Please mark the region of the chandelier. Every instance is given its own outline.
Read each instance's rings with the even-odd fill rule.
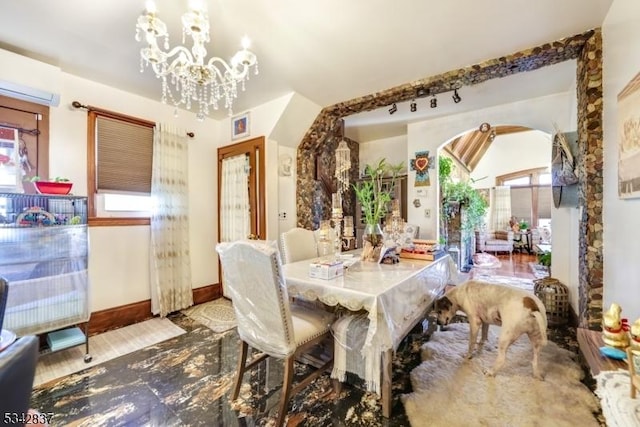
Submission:
[[[204,3],[193,0],[189,1],[189,9],[182,17],[182,44],[187,36],[191,36],[193,43],[191,50],[179,45],[170,49],[167,25],[156,15],[156,7],[153,1],[149,0],[146,5],[146,10],[139,16],[136,26],[136,40],[141,42],[144,37],[147,46],[140,49],[140,71],[144,72],[145,67],[151,67],[158,78],[162,79],[162,102],[176,106],[183,105],[190,110],[193,103],[198,105],[197,119],[203,120],[212,106],[215,111],[219,108],[219,102],[224,101],[224,107],[232,114],[233,100],[237,97],[238,85],[245,91],[245,81],[249,79],[249,71],[252,66],[258,75],[257,59],[255,54],[248,50],[251,41],[245,36],[242,41],[242,48],[232,58],[229,64],[219,57],[212,57],[206,60],[207,52],[204,44],[210,42],[210,25]],[[164,37],[163,49],[159,48],[158,41]]]

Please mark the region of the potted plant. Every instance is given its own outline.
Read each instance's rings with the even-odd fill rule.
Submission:
[[[392,199],[396,182],[400,172],[404,166],[403,162],[395,165],[387,163],[384,158],[375,165],[366,164],[364,170],[364,179],[352,185],[356,196],[362,208],[365,225],[365,229],[363,235],[363,259],[376,259],[383,241],[383,233],[380,225],[381,219],[385,217],[388,210],[388,205]],[[383,181],[390,178],[390,185],[383,185]]]
[[[539,268],[536,269],[536,271],[541,271],[545,276],[550,276],[550,269],[551,265],[552,255],[551,251],[542,251],[537,254],[537,259]]]
[[[519,223],[519,231],[524,232],[525,232],[529,229],[529,225],[528,222],[523,219]]]
[[[64,195],[69,194],[73,184],[69,180],[65,178],[57,177],[51,180],[42,179],[42,178],[38,176],[33,177],[28,180],[33,183],[38,193],[43,194],[49,194]]]

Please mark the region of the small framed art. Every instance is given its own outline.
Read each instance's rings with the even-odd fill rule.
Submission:
[[[250,123],[249,120],[249,111],[240,115],[233,117],[231,121],[232,130],[232,140],[234,140],[246,137],[250,135],[249,128]]]

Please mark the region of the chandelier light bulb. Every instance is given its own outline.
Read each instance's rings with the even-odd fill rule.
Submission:
[[[206,8],[204,2],[200,0],[189,0],[189,10],[202,12],[206,11]]]
[[[241,42],[242,48],[246,50],[247,48],[248,50],[251,45],[251,39],[246,35],[242,37]]]
[[[149,14],[155,14],[157,10],[155,3],[153,0],[147,0],[145,5],[146,11]]]

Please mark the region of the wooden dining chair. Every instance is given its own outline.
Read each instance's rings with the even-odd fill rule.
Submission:
[[[245,372],[269,356],[284,360],[284,376],[276,426],[283,426],[290,396],[297,393],[333,366],[333,353],[330,329],[334,319],[333,314],[306,305],[302,306],[290,302],[281,269],[281,262],[276,242],[256,241],[227,242],[218,244],[216,249],[220,256],[224,280],[231,298],[237,322],[237,329],[241,340],[237,372],[231,400],[237,399]],[[313,370],[304,378],[293,385],[294,369],[294,361],[297,357],[323,342],[329,346],[331,357],[320,368]],[[264,354],[247,364],[246,360],[249,346]]]
[[[314,258],[318,256],[315,234],[312,230],[296,227],[282,233],[280,242],[282,250],[282,262],[285,264],[301,260]]]

